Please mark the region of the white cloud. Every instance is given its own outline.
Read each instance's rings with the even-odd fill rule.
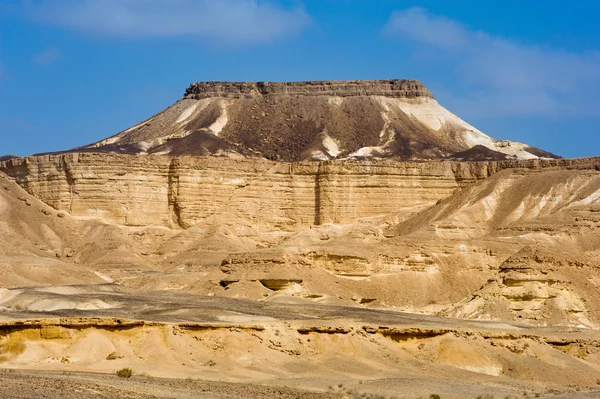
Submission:
[[[57,60],[60,55],[59,50],[53,47],[51,47],[33,56],[33,61],[38,64],[45,66],[48,66],[52,64]]]
[[[310,23],[310,18],[301,6],[284,8],[265,1],[253,0],[39,0],[33,1],[29,0],[22,3],[22,9],[31,19],[94,35],[138,38],[151,37],[191,36],[233,44],[252,44],[266,42],[288,35],[297,33]]]
[[[394,12],[387,23],[385,31],[417,43],[434,54],[433,60],[443,67],[449,65],[461,86],[460,91],[453,94],[458,99],[453,106],[468,116],[505,116],[509,115],[534,116],[600,116],[600,51],[593,51],[577,53],[555,48],[523,44],[517,41],[491,35],[485,32],[471,30],[458,22],[442,16],[433,15],[423,8],[411,8],[406,10]]]

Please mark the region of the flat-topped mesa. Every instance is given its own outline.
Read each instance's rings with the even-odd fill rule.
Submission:
[[[434,99],[429,91],[420,81],[408,79],[394,79],[392,80],[363,80],[341,81],[317,81],[295,82],[219,82],[213,81],[192,83],[185,92],[184,99],[199,99],[219,97],[224,98],[249,98],[262,95],[284,95],[317,96],[349,97],[364,96],[381,96],[395,98],[417,98],[421,97]]]
[[[107,152],[132,154],[189,155],[208,155],[237,158],[241,157],[258,158],[293,162],[311,160],[321,161],[336,159],[348,160],[383,159],[416,160],[454,159],[467,160],[487,160],[553,158],[554,155],[521,143],[496,140],[467,123],[440,105],[421,81],[405,79],[387,79],[389,80],[347,81],[270,82],[200,82],[191,84],[182,99],[154,116],[109,138],[71,150],[77,152]]]

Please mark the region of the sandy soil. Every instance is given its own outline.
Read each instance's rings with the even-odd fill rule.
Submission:
[[[591,399],[600,397],[600,390],[580,390],[571,389],[564,391],[549,389],[530,392],[525,390],[521,393],[506,394],[500,388],[493,393],[479,394],[475,390],[466,394],[463,387],[450,383],[441,383],[431,379],[397,379],[356,384],[351,387],[341,384],[333,385],[324,392],[310,391],[281,386],[274,386],[206,381],[194,379],[163,379],[145,376],[134,376],[129,379],[122,379],[112,375],[66,372],[61,373],[4,371],[0,375],[0,397],[18,399],[78,399],[82,398],[107,399],[165,399],[169,398],[186,399],[222,399],[259,399],[263,398],[302,399],[336,399],[375,398],[382,399],[403,398],[420,399],[438,395],[442,398],[499,398]]]
[[[246,384],[222,383],[187,379],[183,380],[154,378],[142,376],[135,376],[130,379],[123,379],[110,375],[105,375],[78,373],[5,372],[0,375],[0,397],[4,398],[25,399],[36,399],[40,398],[55,399],[77,399],[81,398],[108,399],[156,399],[179,398],[183,399],[236,398],[264,398],[333,399],[340,398],[340,394],[311,392],[282,387],[272,387]]]
[[[110,375],[120,368],[131,367],[138,377],[194,379],[283,387],[320,392],[338,392],[350,398],[364,394],[412,398],[437,393],[446,398],[474,398],[481,395],[524,396],[534,397],[547,391],[585,395],[598,389],[597,380],[600,376],[600,344],[596,331],[566,327],[543,328],[497,322],[469,321],[389,311],[325,305],[276,303],[167,293],[169,294],[128,297],[128,307],[99,310],[63,310],[51,312],[3,312],[4,321],[0,325],[0,366],[7,370],[57,372],[98,372]],[[96,295],[72,295],[72,300],[88,301]],[[109,304],[121,295],[106,293],[103,300]],[[59,382],[43,383],[52,387],[67,378],[59,373]],[[37,379],[22,383],[35,390]],[[160,383],[158,392],[142,390],[163,398]],[[254,392],[251,397],[263,397],[260,390]]]

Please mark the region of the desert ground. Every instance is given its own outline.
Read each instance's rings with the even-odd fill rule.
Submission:
[[[4,335],[0,392],[19,391],[19,397],[36,397],[35,393],[47,389],[45,397],[61,397],[61,389],[72,384],[76,389],[103,397],[194,397],[200,390],[207,397],[358,397],[364,394],[373,397],[417,398],[437,394],[444,398],[513,397],[594,397],[600,393],[597,379],[600,348],[597,334],[590,330],[565,327],[537,327],[486,321],[469,321],[389,311],[338,306],[289,303],[265,303],[258,306],[254,301],[224,298],[166,295],[148,297],[109,293],[102,295],[71,295],[71,300],[84,302],[126,300],[129,306],[123,311],[94,312],[99,316],[90,319],[87,311],[63,311],[10,314],[15,320],[4,320],[0,326]],[[113,372],[125,366],[134,370],[132,379],[119,379]],[[113,386],[117,392],[107,392],[106,386]]]

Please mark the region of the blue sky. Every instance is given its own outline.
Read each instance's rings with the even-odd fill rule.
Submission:
[[[413,78],[423,81],[441,104],[493,137],[524,142],[567,157],[600,156],[600,29],[596,19],[600,12],[600,1],[518,0],[297,0],[0,0],[0,155],[12,153],[21,155],[72,148],[104,138],[139,122],[179,99],[190,82],[205,80],[258,81]]]

